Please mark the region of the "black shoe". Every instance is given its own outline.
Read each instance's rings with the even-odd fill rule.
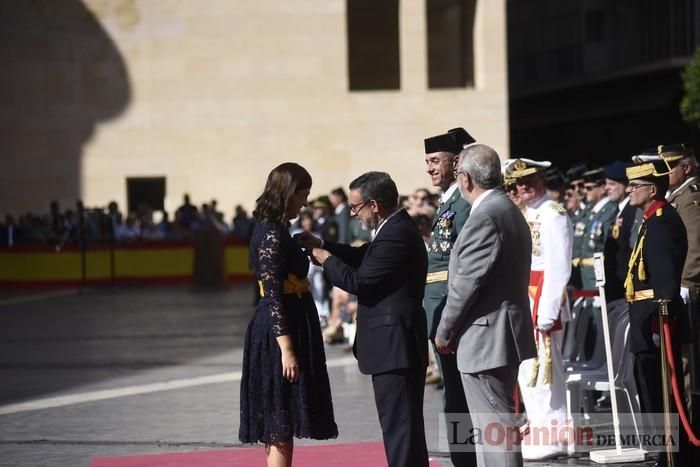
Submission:
[[[656,461],[653,465],[653,467],[667,467],[667,456],[665,452],[663,453],[659,453],[657,456]]]

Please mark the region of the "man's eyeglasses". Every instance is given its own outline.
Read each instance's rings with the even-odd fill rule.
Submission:
[[[362,209],[365,205],[369,203],[371,200],[367,200],[357,205],[349,204],[350,211],[353,215],[357,215]]]
[[[590,191],[596,188],[604,186],[601,184],[589,184],[591,185],[586,185],[584,186],[585,190]]]
[[[647,187],[654,186],[654,184],[650,183],[640,183],[638,184],[629,184],[628,186],[628,190],[631,192],[635,191],[643,187]]]

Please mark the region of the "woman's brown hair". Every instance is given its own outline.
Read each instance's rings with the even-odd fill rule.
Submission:
[[[273,223],[282,226],[286,226],[287,219],[286,214],[291,196],[300,191],[311,188],[312,182],[310,174],[301,165],[291,162],[287,162],[278,166],[271,171],[267,179],[266,185],[263,192],[256,201],[256,207],[253,213],[255,220],[260,223]]]

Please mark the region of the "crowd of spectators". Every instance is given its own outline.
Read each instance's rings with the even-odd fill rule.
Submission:
[[[48,245],[57,247],[102,244],[113,242],[120,243],[149,242],[167,240],[178,241],[192,239],[196,232],[202,229],[216,229],[228,236],[243,240],[248,239],[253,228],[253,220],[241,205],[235,206],[233,218],[227,223],[223,212],[218,209],[217,201],[213,200],[198,207],[191,202],[189,195],[185,194],[181,206],[176,209],[172,217],[167,211],[157,211],[145,206],[125,215],[115,201],[110,202],[107,207],[86,207],[79,201],[75,207],[62,209],[57,201],[52,201],[47,212],[41,214],[28,212],[16,217],[10,213],[0,220],[0,247],[8,247],[28,245]],[[322,196],[312,201],[302,215],[308,222],[307,228],[330,240],[352,243],[363,242],[369,239],[369,233],[363,231],[359,224],[351,219],[343,190],[337,189],[326,196]],[[410,196],[402,196],[402,203],[429,235],[430,222],[435,211],[435,196],[426,189],[418,189]]]
[[[248,238],[252,229],[253,221],[242,206],[236,206],[234,216],[230,223],[226,221],[215,200],[198,207],[192,204],[188,195],[184,195],[183,203],[175,212],[172,218],[167,211],[155,211],[143,205],[136,211],[124,215],[115,201],[110,202],[106,208],[87,208],[79,201],[73,209],[61,210],[58,202],[52,200],[47,213],[39,214],[28,212],[16,218],[8,213],[0,224],[0,247],[9,247],[27,245],[48,245],[60,248],[69,245],[90,245],[114,242],[119,243],[149,242],[167,240],[187,240],[193,238],[196,232],[203,229],[216,229],[225,234],[243,240]]]

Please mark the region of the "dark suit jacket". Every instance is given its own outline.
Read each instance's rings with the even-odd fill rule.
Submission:
[[[637,208],[628,203],[614,221],[607,235],[605,246],[605,259],[604,263],[606,282],[605,289],[607,302],[619,299],[624,298],[624,282],[626,277],[629,259],[631,253],[630,238],[636,215]]]
[[[427,254],[421,234],[408,214],[403,210],[387,220],[373,241],[358,248],[328,242],[323,246],[334,255],[327,259],[324,265],[326,276],[331,283],[358,297],[357,331],[354,349],[361,373],[376,374],[403,368],[424,368],[427,364],[427,323],[422,304],[427,266]]]

